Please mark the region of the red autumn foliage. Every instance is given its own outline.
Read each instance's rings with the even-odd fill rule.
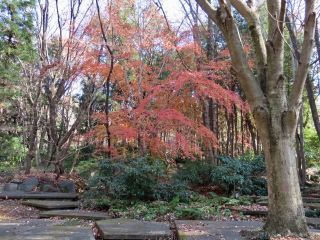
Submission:
[[[149,154],[172,159],[178,156],[192,158],[203,155],[207,146],[218,147],[218,142],[214,133],[203,125],[202,112],[202,103],[204,99],[212,99],[231,113],[235,107],[247,113],[248,107],[238,94],[227,88],[234,81],[229,72],[230,65],[228,51],[222,51],[218,58],[222,60],[207,62],[201,70],[196,70],[196,58],[203,54],[200,46],[190,38],[191,31],[184,31],[178,39],[168,30],[165,20],[160,14],[152,3],[147,4],[142,12],[137,13],[129,1],[116,1],[112,7],[107,7],[103,16],[104,23],[110,36],[110,44],[116,60],[111,78],[112,86],[112,104],[108,119],[103,111],[98,111],[91,115],[96,124],[85,136],[101,151],[106,151],[105,141],[106,133],[105,124],[109,124],[112,143],[112,155],[127,154],[127,148],[136,149],[142,154]],[[102,43],[97,18],[94,17],[86,29],[86,36],[92,40],[84,66],[83,71],[95,75],[98,82],[101,86],[110,68],[107,63],[99,61],[99,56]],[[104,58],[108,59],[108,54],[104,52]],[[187,65],[189,69],[185,69],[184,65]],[[176,56],[178,51],[180,59]]]

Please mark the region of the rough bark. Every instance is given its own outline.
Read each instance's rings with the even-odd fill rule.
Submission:
[[[269,128],[270,132],[266,135],[261,134],[261,138],[264,148],[265,159],[267,163],[268,183],[269,213],[265,227],[268,232],[275,234],[280,234],[285,235],[289,234],[307,235],[307,228],[304,216],[304,212],[299,185],[296,167],[295,148],[295,135],[289,134],[285,131],[283,131],[281,126],[283,123],[280,117],[275,117],[270,121],[273,122],[273,126]]]
[[[231,10],[225,0],[220,0],[217,10],[206,0],[195,0],[217,25],[223,34],[229,49],[233,66],[232,71],[237,77],[246,96],[251,109],[262,144],[266,161],[268,182],[269,214],[264,228],[270,233],[285,235],[289,234],[308,235],[307,227],[304,214],[296,167],[295,144],[295,135],[301,103],[302,94],[308,70],[314,36],[315,21],[314,0],[309,0],[305,2],[304,40],[302,45],[300,58],[291,92],[288,97],[283,71],[284,53],[284,41],[283,36],[286,8],[286,0],[267,0],[268,16],[268,35],[265,41],[260,30],[261,26],[258,16],[258,12],[252,5],[246,5],[242,0],[229,0],[233,7],[245,18],[251,29],[251,38],[254,47],[257,76],[253,73],[249,66],[237,25],[231,14]]]

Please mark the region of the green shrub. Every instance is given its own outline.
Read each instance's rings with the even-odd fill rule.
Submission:
[[[305,155],[308,166],[308,167],[312,167],[314,166],[320,169],[320,154],[319,141],[315,128],[310,126],[307,126],[305,129],[305,139],[304,137],[305,143]]]
[[[239,205],[248,204],[248,198],[244,197],[237,199],[222,197],[215,195],[209,198],[200,194],[193,193],[191,194],[188,202],[181,201],[178,196],[174,197],[171,201],[147,201],[123,199],[113,199],[108,197],[97,199],[85,199],[84,206],[96,209],[107,210],[108,206],[110,208],[108,212],[111,216],[146,220],[164,220],[171,216],[182,219],[212,219],[213,216],[218,217],[226,217],[231,215],[231,211],[221,206],[224,205]]]
[[[188,202],[193,192],[190,191],[187,185],[183,182],[177,181],[178,180],[167,183],[162,183],[158,184],[156,188],[154,190],[154,198],[158,200],[170,201],[174,199],[174,198],[178,198],[180,202]]]
[[[95,197],[104,195],[116,199],[159,200],[164,200],[169,201],[178,195],[181,200],[186,200],[190,194],[186,185],[177,181],[172,182],[164,181],[166,174],[166,166],[162,161],[143,158],[133,159],[126,162],[116,162],[109,160],[104,160],[99,163],[97,174],[90,180],[91,194]]]
[[[96,205],[94,206],[97,210],[108,211],[110,207],[110,203],[111,204],[109,200],[107,199],[97,199],[94,204]]]
[[[183,167],[183,168],[178,170],[174,177],[174,178],[178,180],[178,181],[185,182],[188,184],[197,185],[208,185],[212,182],[210,177],[211,173],[214,169],[214,165],[201,161],[193,161],[191,162],[187,162]]]
[[[252,199],[249,197],[245,196],[241,196],[237,198],[230,198],[216,195],[215,193],[210,193],[209,195],[210,197],[208,201],[209,201],[211,205],[216,206],[226,205],[233,206],[244,205],[248,205],[252,203]]]
[[[194,220],[201,219],[203,215],[203,212],[198,208],[181,208],[183,209],[178,209],[176,212],[176,217],[179,219],[187,219]]]
[[[228,157],[219,157],[222,164],[216,167],[211,173],[212,181],[225,187],[229,194],[233,192],[239,192],[242,194],[248,195],[252,194],[259,195],[267,195],[267,191],[266,180],[261,176],[265,170],[264,160],[262,156],[258,156],[253,158],[244,157],[235,159]]]
[[[23,144],[22,137],[14,136],[9,136],[0,134],[0,144],[1,148],[0,157],[1,166],[5,168],[14,166],[21,162],[24,158],[26,154],[27,150],[27,149]]]
[[[75,169],[79,174],[82,177],[86,179],[93,175],[98,171],[99,161],[98,159],[89,159],[81,161],[80,161],[76,167],[75,168]]]
[[[319,218],[320,216],[320,210],[316,209],[318,210],[309,210],[305,211],[305,216],[308,217],[315,218]]]

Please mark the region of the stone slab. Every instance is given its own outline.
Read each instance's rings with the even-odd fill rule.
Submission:
[[[320,229],[320,218],[306,218],[307,224],[310,226],[314,227],[316,229]]]
[[[263,206],[268,206],[268,202],[262,201],[260,202],[256,203],[260,205]]]
[[[303,197],[303,202],[306,203],[320,203],[320,198],[316,197]]]
[[[22,204],[26,205],[43,209],[65,209],[78,208],[79,206],[79,202],[77,201],[61,201],[43,200],[26,200],[28,201],[23,201]]]
[[[320,198],[320,194],[314,193],[309,193],[311,194],[306,194],[302,196],[305,197],[309,197],[316,198]]]
[[[238,210],[241,212],[245,215],[258,216],[266,216],[268,213],[268,211],[262,210]]]
[[[78,197],[78,195],[73,193],[69,193],[49,192],[32,192],[16,191],[12,191],[8,192],[4,191],[2,192],[0,192],[0,199],[77,199]]]
[[[320,209],[320,203],[304,203],[304,207],[306,207],[312,210],[316,210]]]
[[[240,230],[256,230],[263,227],[263,223],[258,221],[209,221],[187,220],[179,220],[175,221],[178,233],[178,240],[222,240],[220,239],[228,240],[237,240],[244,239],[240,235]]]
[[[58,225],[62,223],[58,221],[46,221],[43,219],[39,220],[30,220],[10,222],[0,222],[0,240],[34,240],[38,239],[45,240],[95,240],[94,236],[90,227],[78,225],[69,226],[64,224]]]
[[[268,213],[268,211],[264,210],[247,210],[243,209],[231,208],[226,208],[232,211],[240,212],[244,214],[245,215],[260,216],[266,216]]]
[[[106,213],[100,212],[93,212],[77,210],[52,210],[48,211],[43,211],[39,213],[40,218],[60,217],[63,218],[76,218],[90,220],[100,220],[111,219],[111,216],[107,215]]]
[[[6,183],[3,188],[3,191],[17,191],[19,185],[15,183]]]
[[[152,222],[142,221],[127,219],[112,219],[108,220],[96,221],[96,225],[100,232],[103,239],[150,239],[154,240],[159,239],[169,239],[172,235],[170,228],[168,223],[158,222]]]
[[[315,197],[309,196],[308,197],[304,197],[302,198],[304,203],[320,203],[320,199],[319,197]],[[262,196],[254,198],[257,203],[259,203],[264,202],[262,203],[268,202],[268,197],[264,196]]]

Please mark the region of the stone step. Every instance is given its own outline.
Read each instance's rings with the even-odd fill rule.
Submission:
[[[320,209],[320,203],[308,203],[304,204],[304,207],[306,207],[312,210],[316,210]]]
[[[175,223],[178,233],[178,239],[183,240],[219,240],[223,239],[228,240],[238,240],[243,239],[240,234],[240,230],[256,230],[263,227],[263,223],[259,221],[216,221],[182,220],[176,220]]]
[[[168,223],[140,221],[136,220],[128,219],[123,219],[114,219],[98,221],[97,220],[96,225],[103,239],[149,239],[153,240],[164,239],[171,239],[172,235],[170,228]]]
[[[74,193],[69,193],[49,192],[31,192],[17,191],[13,191],[7,192],[3,191],[1,192],[0,193],[0,199],[77,199],[78,197],[78,195]]]
[[[268,213],[268,211],[254,210],[237,210],[243,213],[244,215],[259,216],[266,216]],[[320,229],[320,218],[308,218],[307,216],[306,220],[308,225],[313,227],[317,229]],[[234,208],[233,210],[235,210]]]
[[[93,240],[95,239],[91,229],[91,227],[80,225],[68,225],[68,222],[59,221],[55,220],[37,219],[30,219],[26,220],[20,220],[5,222],[2,221],[0,225],[0,240],[35,240],[37,239],[42,240]]]
[[[314,193],[319,194],[320,192],[320,186],[314,186],[312,187],[303,188],[302,190],[302,193],[307,194]]]
[[[304,197],[302,198],[304,203],[320,203],[320,198],[316,197]],[[261,198],[257,198],[256,201],[258,203],[266,203],[268,202],[268,198],[266,197],[259,197]]]
[[[79,206],[79,202],[77,201],[59,201],[41,200],[26,200],[28,201],[23,201],[22,204],[38,208],[45,209],[67,209],[78,208]]]
[[[320,229],[320,218],[306,218],[307,224],[310,226],[314,227],[316,229]]]
[[[43,211],[39,213],[40,218],[60,217],[61,218],[76,218],[90,220],[100,220],[111,219],[111,216],[107,215],[106,213],[100,212],[93,212],[77,210],[52,210],[48,211]]]
[[[262,210],[238,210],[241,212],[245,215],[258,216],[266,216],[268,213],[268,211]]]
[[[303,194],[303,197],[309,197],[316,198],[320,198],[320,194],[312,193],[308,194]]]
[[[320,203],[320,198],[314,197],[304,197],[302,198],[304,203]]]
[[[315,210],[320,209],[320,203],[303,203],[304,208],[309,208],[313,210]],[[268,206],[268,202],[258,202],[257,204],[261,205],[262,206]]]

